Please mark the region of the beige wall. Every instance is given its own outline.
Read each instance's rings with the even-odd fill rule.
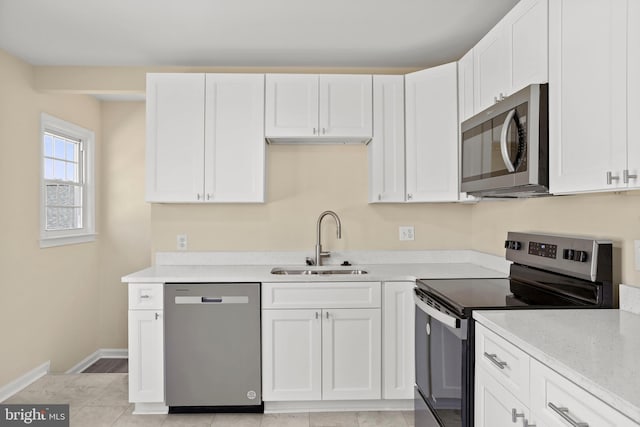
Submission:
[[[609,193],[551,197],[537,199],[515,200],[478,203],[473,209],[472,218],[472,249],[499,255],[504,255],[503,243],[507,231],[533,231],[566,234],[599,236],[613,240],[616,255],[620,257],[621,264],[620,269],[622,283],[640,286],[640,273],[635,271],[633,241],[640,240],[640,190],[631,192]]]
[[[367,201],[368,187],[367,147],[363,145],[268,145],[267,150],[267,204],[188,205],[154,204],[151,209],[153,251],[176,250],[176,234],[188,234],[189,250],[306,250],[312,253],[315,243],[316,220],[322,211],[329,209],[339,213],[343,228],[343,239],[336,240],[335,227],[329,217],[323,225],[323,244],[327,250],[437,249],[466,248],[470,246],[471,206],[455,204],[369,205]],[[399,241],[397,227],[401,225],[414,225],[416,238],[413,242]]]
[[[39,249],[39,221],[40,113],[45,112],[96,131],[98,155],[100,144],[100,105],[95,99],[87,96],[42,94],[33,90],[33,68],[0,50],[0,174],[2,207],[0,211],[0,223],[3,227],[0,246],[0,333],[2,340],[0,355],[0,385],[5,384],[50,359],[53,371],[64,371],[96,350],[98,320],[95,303],[99,299],[96,272],[98,262],[98,243],[93,243],[45,249]]]
[[[150,241],[150,206],[144,200],[145,142],[145,104],[141,102],[104,102],[102,106],[102,155],[101,194],[102,202],[100,230],[99,293],[99,328],[97,332],[98,348],[127,348],[127,286],[121,283],[121,277],[131,272],[145,268],[151,264]]]

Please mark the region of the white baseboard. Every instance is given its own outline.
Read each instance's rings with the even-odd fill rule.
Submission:
[[[25,388],[48,373],[50,368],[50,361],[47,361],[13,381],[1,387],[0,388],[0,402],[4,401]]]
[[[128,349],[99,349],[93,353],[82,360],[64,373],[71,374],[80,373],[90,366],[98,360],[102,358],[128,358]]]

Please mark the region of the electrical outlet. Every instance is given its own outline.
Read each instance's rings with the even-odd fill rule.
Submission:
[[[413,241],[415,238],[414,227],[412,226],[400,226],[399,229],[399,239],[402,241]]]
[[[177,243],[177,250],[187,250],[188,244],[187,235],[185,234],[179,234],[176,239]]]
[[[635,267],[636,271],[640,271],[640,240],[636,240],[635,239],[634,244],[634,245]]]

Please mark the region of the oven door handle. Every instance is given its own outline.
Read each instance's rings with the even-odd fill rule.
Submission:
[[[511,161],[510,158],[507,145],[507,136],[510,125],[513,118],[517,110],[513,109],[508,113],[502,128],[500,142],[501,152],[502,158],[507,170],[511,173],[515,172],[515,167]]]
[[[423,302],[417,295],[414,288],[414,301],[417,308],[424,312],[431,317],[448,326],[454,329],[460,329],[460,319],[449,315],[437,310]]]

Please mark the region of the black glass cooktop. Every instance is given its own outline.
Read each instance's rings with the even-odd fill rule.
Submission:
[[[482,279],[424,279],[416,281],[418,288],[439,302],[444,304],[454,311],[461,315],[467,314],[474,309],[490,309],[503,308],[514,305],[523,305],[523,303],[513,297],[510,288],[510,280],[507,278],[484,278]]]

